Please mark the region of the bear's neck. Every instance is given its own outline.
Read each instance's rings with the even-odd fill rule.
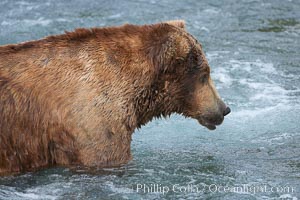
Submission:
[[[154,118],[166,117],[171,115],[173,113],[181,113],[181,109],[178,102],[173,98],[176,96],[171,94],[167,86],[167,81],[163,82],[159,81],[159,82],[151,85],[147,87],[141,88],[137,91],[136,90],[136,95],[134,99],[134,105],[136,113],[137,123],[137,128],[139,128],[150,121]]]

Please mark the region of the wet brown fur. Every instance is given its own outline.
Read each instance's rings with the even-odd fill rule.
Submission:
[[[196,105],[194,99],[202,94],[194,92],[198,86],[206,96],[211,95],[207,89],[209,80],[209,67],[199,44],[184,28],[184,21],[172,21],[167,23],[139,26],[133,25],[105,28],[80,29],[60,35],[47,37],[43,39],[14,45],[0,46],[0,174],[7,174],[15,172],[23,172],[56,165],[68,166],[107,167],[123,164],[131,160],[130,147],[131,137],[134,129],[150,121],[154,117],[166,116],[175,112],[196,118],[213,101],[202,98]],[[199,79],[202,84],[195,84]]]

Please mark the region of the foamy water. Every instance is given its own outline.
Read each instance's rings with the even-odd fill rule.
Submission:
[[[27,0],[15,1],[1,0],[0,5],[0,44],[13,43],[40,38],[50,34],[56,34],[79,27],[117,25],[130,22],[140,24],[181,18],[186,20],[188,29],[202,44],[211,67],[212,77],[221,96],[231,108],[232,112],[225,120],[223,124],[214,131],[208,131],[194,120],[175,115],[167,119],[153,121],[134,133],[132,147],[133,159],[128,165],[114,169],[102,169],[94,173],[87,173],[83,171],[76,173],[64,168],[54,168],[20,175],[0,178],[0,199],[181,199],[210,199],[300,199],[300,124],[300,38],[300,2],[295,0],[285,1],[275,0],[271,2],[251,1],[185,1],[180,2],[165,0],[139,1],[81,1],[77,0],[68,2],[53,0],[36,2]],[[233,188],[244,185],[270,188],[283,187],[294,188],[293,192],[285,190],[271,192],[270,190],[253,193],[248,191],[236,192],[214,192],[207,190],[183,192],[170,191],[165,194],[158,192],[137,192],[137,184],[159,184],[166,187],[192,185],[199,188],[206,188],[211,185],[226,186]]]

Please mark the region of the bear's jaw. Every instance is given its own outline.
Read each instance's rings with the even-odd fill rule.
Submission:
[[[190,116],[195,119],[203,126],[204,126],[210,130],[215,130],[217,126],[221,125],[224,119],[224,117],[212,118],[211,116],[207,115],[200,115],[196,116]]]
[[[200,124],[204,126],[210,130],[215,130],[216,129],[216,125],[211,123],[205,122],[203,119],[199,118],[197,119]]]

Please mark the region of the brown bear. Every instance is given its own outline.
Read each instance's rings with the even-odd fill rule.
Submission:
[[[177,113],[197,119],[201,124],[211,129],[222,123],[224,116],[230,112],[218,95],[210,76],[210,69],[200,44],[195,38],[186,31],[184,21],[177,20],[156,24],[139,26],[127,24],[119,27],[80,29],[60,35],[46,37],[44,39],[17,44],[0,46],[0,175],[29,171],[50,166],[64,166],[105,167],[118,166],[131,160],[130,146],[132,134],[136,128],[145,124],[155,117],[168,116],[173,113]]]

